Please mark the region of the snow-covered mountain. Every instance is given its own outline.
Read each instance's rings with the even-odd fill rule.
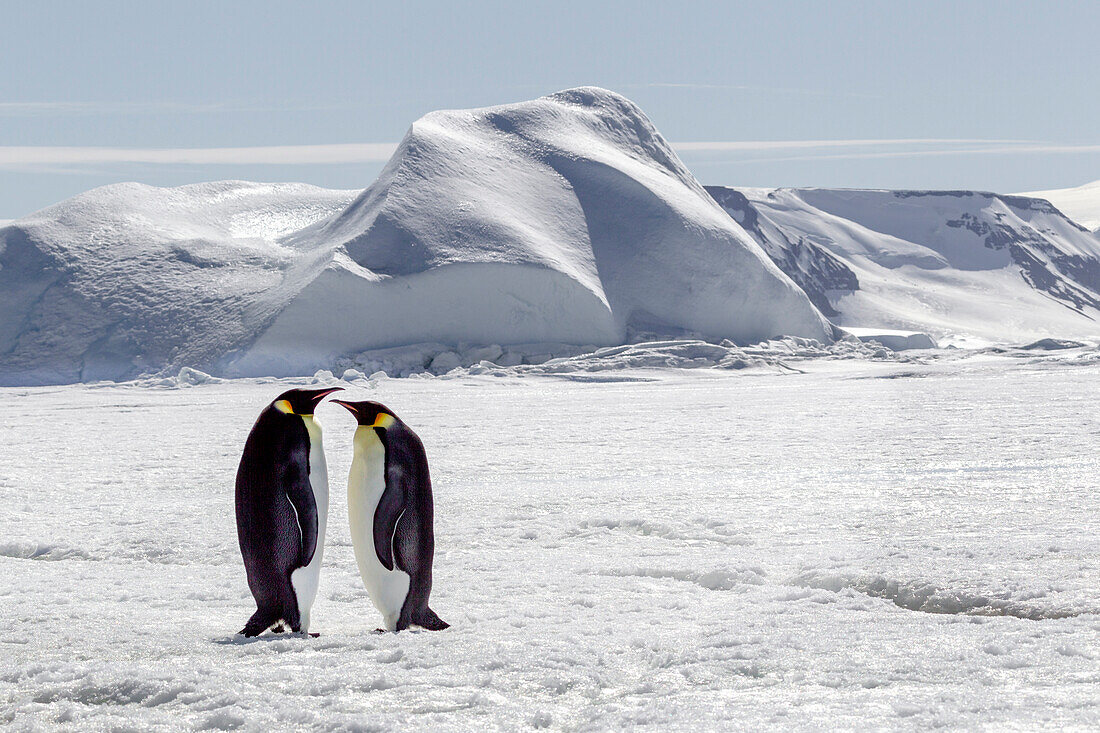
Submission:
[[[637,106],[619,95],[597,88],[579,88],[523,103],[475,110],[432,113],[415,122],[376,182],[358,196],[297,185],[220,183],[165,189],[129,184],[99,188],[9,224],[0,234],[0,383],[45,383],[122,377],[186,365],[230,375],[302,374],[331,364],[340,354],[420,342],[621,344],[632,330],[750,342],[781,334],[830,340],[833,327],[747,233],[716,205]]]
[[[708,191],[761,245],[773,260],[808,293],[813,301],[840,326],[919,329],[950,343],[977,340],[1018,343],[1050,336],[1093,339],[1100,337],[1100,239],[1042,199],[965,191],[908,191],[744,188],[708,187]]]
[[[1100,234],[1100,180],[1077,187],[1052,190],[1022,193],[1017,195],[1045,199],[1051,203],[1067,216],[1079,224]]]

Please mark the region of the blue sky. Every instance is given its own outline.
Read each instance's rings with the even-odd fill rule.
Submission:
[[[571,86],[594,84],[621,92],[641,105],[703,183],[728,185],[971,188],[1011,191],[1066,187],[1100,178],[1100,2],[745,3],[293,2],[1,2],[0,43],[0,218],[16,217],[97,185],[130,179],[164,186],[214,179],[297,180],[339,188],[363,188],[373,180],[389,151],[414,119],[433,109],[480,106],[522,100]]]

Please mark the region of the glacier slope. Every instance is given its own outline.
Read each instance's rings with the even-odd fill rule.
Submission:
[[[1079,224],[1100,234],[1100,179],[1077,187],[1051,190],[1028,192],[1017,195],[1047,200],[1067,216]]]
[[[805,189],[735,189],[711,186],[708,190],[784,270],[809,293],[812,300],[840,326],[925,330],[943,344],[1024,343],[1046,337],[1100,339],[1100,240],[1043,200],[968,191],[897,191]]]

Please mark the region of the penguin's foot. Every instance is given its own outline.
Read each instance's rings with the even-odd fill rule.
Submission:
[[[320,636],[319,632],[309,632],[308,631],[307,636],[311,638],[317,638]]]
[[[434,611],[426,607],[422,610],[414,615],[412,622],[424,629],[434,631],[447,629],[450,625],[442,620]]]
[[[277,615],[261,610],[257,610],[239,633],[249,638],[258,636],[268,629],[274,624],[281,624]]]

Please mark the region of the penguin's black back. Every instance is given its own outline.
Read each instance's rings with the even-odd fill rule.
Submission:
[[[291,571],[308,564],[316,548],[318,520],[316,503],[309,480],[309,435],[301,418],[268,407],[259,416],[246,442],[236,478],[235,501],[238,537],[250,589],[257,602],[258,610],[249,626],[263,625],[256,634],[282,618],[295,630],[299,624],[299,611],[290,578]]]
[[[422,441],[411,429],[398,419],[390,427],[377,431],[385,449],[385,470],[386,488],[375,515],[375,535],[376,549],[382,557],[388,546],[392,547],[392,564],[410,575],[410,587],[397,624],[398,631],[412,623],[429,628],[437,629],[448,627],[427,605],[432,585],[432,566],[434,558],[434,504],[428,463]]]

